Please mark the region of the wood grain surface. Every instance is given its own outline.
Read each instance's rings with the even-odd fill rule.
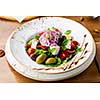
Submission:
[[[5,55],[4,57],[0,57],[0,82],[3,83],[31,83],[29,82],[34,83],[41,83],[43,82],[33,80],[25,77],[21,75],[12,68],[7,61]],[[89,68],[79,75],[76,76],[72,78],[60,81],[54,82],[53,83],[76,83],[79,82],[77,83],[87,82],[85,83],[90,82],[100,82],[100,73],[98,73],[98,72],[95,61],[93,61],[91,65],[90,64]],[[94,20],[94,19],[91,18],[93,17],[86,16],[80,17],[82,16],[65,16],[63,17],[67,18],[77,21],[86,27],[91,33],[95,41],[99,43],[100,41],[100,32],[98,32],[100,29],[100,19],[98,18]],[[5,49],[5,45],[7,40],[10,35],[15,29],[21,25],[17,22],[13,22],[0,19],[0,49]]]

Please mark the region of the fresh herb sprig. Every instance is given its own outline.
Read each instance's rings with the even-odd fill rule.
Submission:
[[[63,50],[66,50],[66,45],[67,45],[69,41],[70,40],[66,39],[62,42],[61,48],[62,47]]]
[[[35,49],[35,50],[34,54],[38,55],[48,52],[42,49]]]
[[[69,35],[72,31],[71,30],[67,30],[64,34]]]

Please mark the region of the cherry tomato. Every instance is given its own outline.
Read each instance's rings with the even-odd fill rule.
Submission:
[[[74,50],[68,49],[64,51],[68,53],[71,54],[72,54],[76,51]]]
[[[60,57],[63,61],[66,57],[66,56],[64,52],[63,52],[61,54],[60,52]]]
[[[76,41],[72,41],[75,46],[78,45],[80,44]]]
[[[38,46],[37,44],[37,48],[41,48],[45,50],[49,47],[45,46],[42,46],[40,43]]]
[[[74,52],[74,51],[67,50],[63,51],[61,49],[60,54],[60,58],[63,60],[68,57],[69,57],[70,54]]]
[[[80,44],[76,41],[71,41],[71,49],[75,49],[76,46]]]
[[[75,49],[75,46],[73,42],[71,42],[71,49]]]
[[[41,36],[44,32],[42,32],[38,34]]]
[[[31,44],[26,44],[26,47],[29,48],[31,47]]]
[[[60,32],[56,27],[55,30],[56,32]]]
[[[28,55],[30,55],[34,53],[35,49],[31,48],[30,47],[27,51]]]
[[[66,57],[69,57],[69,55],[68,51],[65,50],[64,53]]]

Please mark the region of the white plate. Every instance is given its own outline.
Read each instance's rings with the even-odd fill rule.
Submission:
[[[62,79],[71,77],[77,74],[78,74],[84,70],[89,66],[93,59],[95,54],[95,50],[94,43],[93,39],[89,31],[84,27],[80,24],[74,21],[68,19],[55,17],[43,17],[45,18],[36,19],[24,24],[25,25],[20,26],[17,30],[15,30],[9,38],[7,42],[6,49],[6,55],[7,59],[14,69],[16,70],[23,75],[30,78],[38,80],[51,81],[59,80]],[[45,66],[41,65],[38,64],[31,60],[29,56],[27,54],[25,50],[25,45],[27,41],[30,37],[39,32],[46,30],[50,27],[54,27],[53,26],[61,30],[62,33],[66,31],[68,29],[72,30],[72,31],[71,35],[75,38],[74,39],[78,41],[84,50],[86,44],[88,43],[87,47],[86,47],[85,51],[80,53],[77,55],[70,61],[66,64],[55,68],[46,68]],[[78,59],[84,56],[84,58],[80,60],[79,61],[77,64],[74,64],[70,67],[72,68],[69,68],[65,67],[69,65],[73,62],[77,62]],[[84,53],[86,50],[87,52],[85,55]],[[84,65],[84,69],[83,67]],[[85,36],[87,37],[84,37]]]
[[[31,69],[27,68],[19,63],[15,61],[15,59],[12,54],[9,47],[9,40],[8,43],[6,45],[6,56],[8,61],[13,68],[18,72],[24,76],[29,78],[41,81],[56,81],[70,78],[75,76],[79,74],[88,68],[89,66],[92,62],[95,56],[96,50],[95,44],[94,43],[94,48],[92,53],[88,60],[82,65],[79,67],[68,72],[56,74],[51,73],[53,74],[40,73],[39,71],[35,71],[30,68]]]

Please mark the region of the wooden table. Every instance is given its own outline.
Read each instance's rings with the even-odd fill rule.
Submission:
[[[0,60],[0,82],[5,83],[16,83],[20,82],[27,83],[25,82],[30,83],[28,82],[38,83],[39,81],[32,80],[25,77],[16,72],[8,63],[5,56],[3,57],[1,57]],[[98,73],[98,71],[96,67],[95,61],[94,60],[87,70],[82,73],[81,74],[70,79],[59,81],[56,82],[62,83],[73,82],[77,83],[78,82],[100,82],[100,73]],[[1,48],[4,49],[5,47],[5,45],[8,38],[12,32],[13,31],[19,26],[21,25],[17,22],[13,22],[0,19],[0,50]],[[84,26],[88,28],[88,30],[93,34],[91,35],[95,38],[93,39],[97,42],[100,42],[100,33],[96,33],[92,30],[96,29],[100,29],[100,23],[99,19],[94,20],[90,17],[86,16],[82,16],[84,17],[84,20],[82,21],[80,21],[80,16],[76,17],[78,16],[67,16],[66,18],[72,19],[77,21],[84,25]]]

